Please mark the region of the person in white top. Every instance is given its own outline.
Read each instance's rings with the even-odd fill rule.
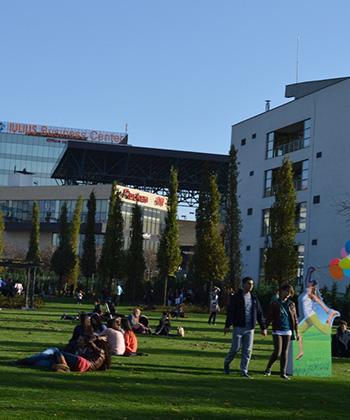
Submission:
[[[107,329],[102,335],[107,337],[107,342],[111,350],[111,354],[119,356],[124,355],[125,351],[125,344],[124,335],[121,329],[121,317],[116,317],[118,318],[109,319],[107,323]]]

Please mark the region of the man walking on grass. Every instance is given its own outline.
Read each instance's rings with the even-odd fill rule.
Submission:
[[[251,355],[253,344],[255,324],[258,320],[263,337],[267,335],[266,324],[258,298],[252,292],[255,283],[251,277],[245,277],[242,281],[242,288],[235,294],[231,296],[227,310],[227,314],[224,332],[225,335],[229,330],[231,325],[233,325],[233,331],[231,347],[224,361],[224,373],[229,375],[230,371],[229,366],[238,351],[242,348],[242,353],[240,366],[241,376],[247,378],[251,378],[248,372],[248,367]]]

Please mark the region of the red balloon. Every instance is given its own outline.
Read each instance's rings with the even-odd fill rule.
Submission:
[[[334,258],[336,259],[332,259],[330,263],[330,266],[338,265],[340,261],[340,259],[338,258]]]
[[[344,276],[343,270],[337,265],[331,265],[329,266],[329,270],[331,277],[335,280],[341,280]]]

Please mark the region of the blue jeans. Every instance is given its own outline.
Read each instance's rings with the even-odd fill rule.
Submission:
[[[72,368],[76,367],[78,363],[78,357],[73,354],[60,351],[57,347],[53,347],[47,349],[42,352],[36,354],[25,359],[27,364],[40,367],[51,368],[52,365],[60,362],[60,357],[63,355],[69,367]]]
[[[251,356],[253,344],[254,336],[254,329],[248,329],[244,327],[235,327],[233,331],[231,347],[224,361],[224,368],[225,372],[229,372],[229,366],[238,351],[242,348],[242,353],[241,358],[240,369],[242,373],[248,373],[248,367]]]

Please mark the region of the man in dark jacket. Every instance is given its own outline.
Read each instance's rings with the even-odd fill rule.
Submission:
[[[242,288],[235,294],[231,298],[227,310],[227,316],[224,331],[225,335],[229,330],[231,325],[233,325],[233,334],[231,347],[224,361],[224,373],[229,374],[230,372],[229,367],[237,352],[242,348],[242,353],[240,367],[242,377],[250,378],[251,377],[248,373],[248,367],[251,356],[255,327],[257,320],[260,326],[262,335],[266,336],[267,334],[265,321],[258,298],[251,292],[254,286],[254,280],[250,277],[245,277],[242,281]]]

